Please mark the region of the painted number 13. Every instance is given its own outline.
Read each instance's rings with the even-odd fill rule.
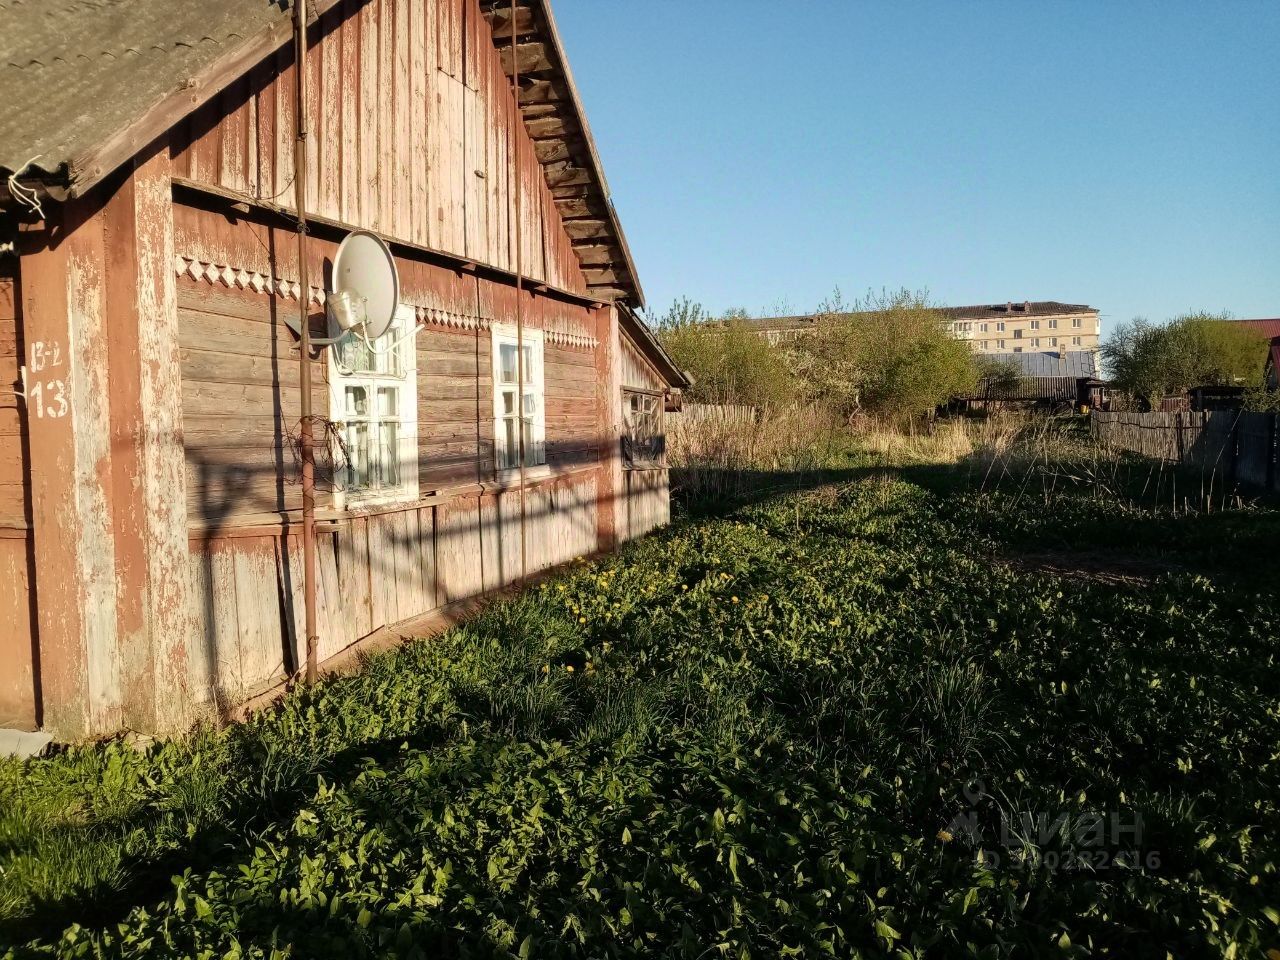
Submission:
[[[68,406],[62,381],[56,379],[45,382],[39,382],[32,385],[28,390],[28,400],[30,405],[34,410],[38,418],[60,418],[66,415],[68,411]]]

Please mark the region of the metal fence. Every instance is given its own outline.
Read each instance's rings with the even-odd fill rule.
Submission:
[[[1235,411],[1204,412],[1093,413],[1091,419],[1092,434],[1105,446],[1167,461],[1190,465],[1219,475],[1231,482],[1280,492],[1280,478],[1276,464],[1278,423],[1276,414]]]

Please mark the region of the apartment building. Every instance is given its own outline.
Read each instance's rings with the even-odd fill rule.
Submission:
[[[1001,304],[941,308],[955,336],[970,343],[974,352],[984,354],[1028,353],[1046,351],[1097,351],[1100,345],[1100,323],[1098,310],[1089,306],[1052,301],[1036,302],[1024,301]]]
[[[955,338],[969,342],[974,352],[982,354],[1006,354],[1054,351],[1098,351],[1100,344],[1099,311],[1091,306],[1050,301],[1024,302],[939,308]],[[818,321],[818,314],[754,319],[747,321],[751,328],[775,345],[798,339]]]

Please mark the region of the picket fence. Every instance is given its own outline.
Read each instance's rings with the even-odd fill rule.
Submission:
[[[1277,414],[1235,411],[1190,412],[1110,413],[1094,412],[1091,417],[1092,434],[1105,446],[1171,462],[1194,466],[1208,473],[1214,473],[1231,482],[1272,491],[1280,491],[1280,474],[1277,470]]]

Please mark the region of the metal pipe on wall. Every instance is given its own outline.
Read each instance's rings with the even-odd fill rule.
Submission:
[[[525,373],[524,350],[521,199],[521,138],[519,132],[522,127],[519,84],[520,74],[516,20],[516,0],[511,0],[510,21],[512,52],[512,82],[514,121],[512,126],[514,141],[513,177],[515,258],[517,341],[518,429],[517,449],[519,464],[520,548],[520,578],[522,583],[527,577],[527,550],[525,484],[526,480],[525,413]]]
[[[308,172],[306,153],[307,127],[307,83],[306,0],[294,0],[295,90],[296,145],[294,151],[294,185],[298,238],[300,349],[299,365],[300,381],[300,433],[299,450],[302,470],[304,607],[305,611],[305,680],[308,685],[316,683],[318,672],[318,637],[316,599],[315,490],[315,461],[312,401],[311,341],[309,312],[310,290],[306,240],[307,236],[306,199]]]

